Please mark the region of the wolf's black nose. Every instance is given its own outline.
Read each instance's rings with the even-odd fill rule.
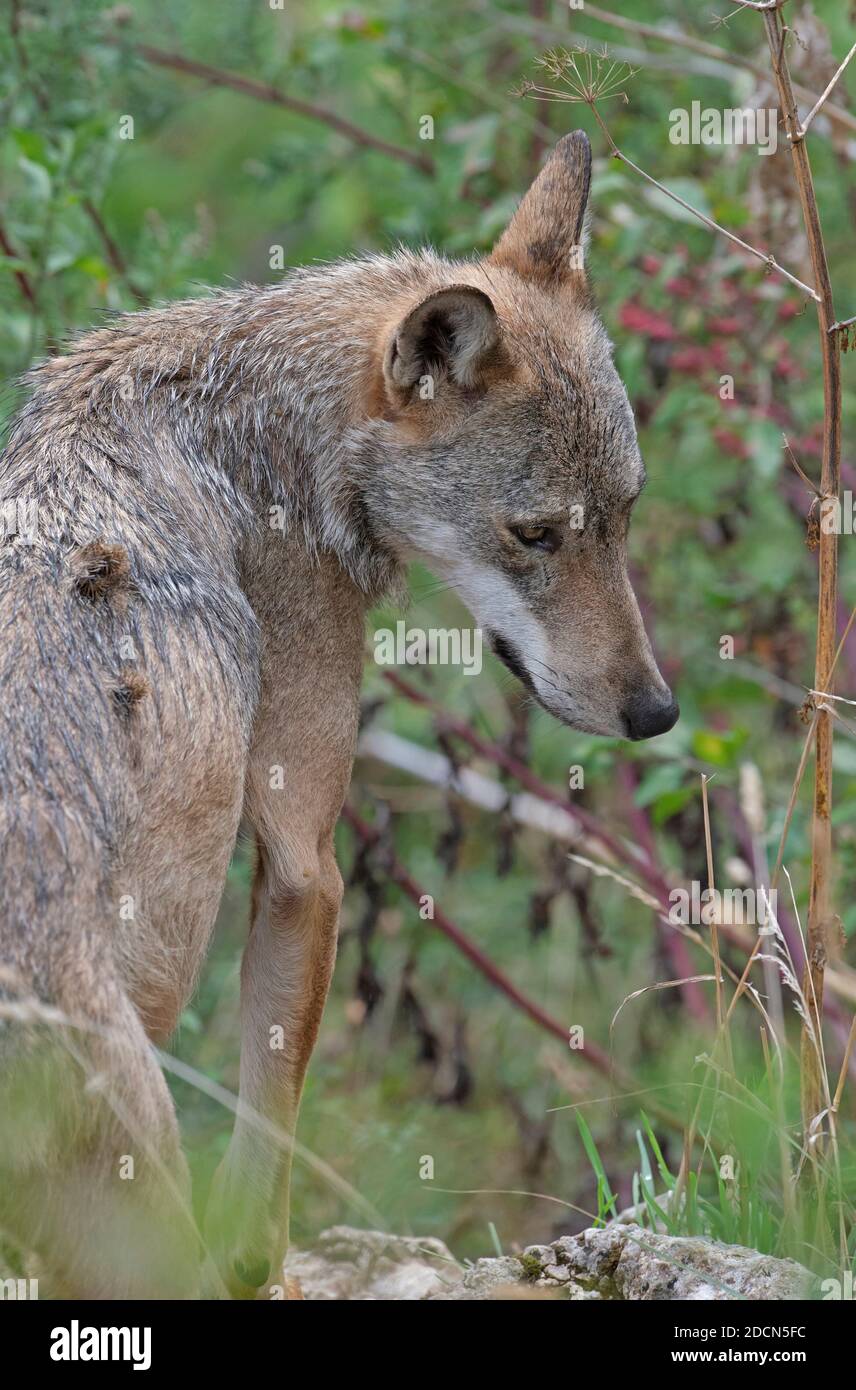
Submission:
[[[635,741],[646,739],[665,733],[673,727],[679,716],[679,707],[669,690],[663,692],[646,690],[638,693],[629,700],[624,710],[624,715],[628,728],[628,737]]]

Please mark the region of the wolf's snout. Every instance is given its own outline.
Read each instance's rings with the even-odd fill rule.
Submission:
[[[629,700],[623,712],[627,725],[627,736],[634,741],[646,739],[665,733],[673,727],[679,716],[679,707],[670,690],[666,689],[662,691],[646,689],[638,692]]]

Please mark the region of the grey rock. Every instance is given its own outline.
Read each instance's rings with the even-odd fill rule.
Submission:
[[[311,1251],[290,1250],[285,1265],[285,1273],[298,1279],[306,1300],[409,1300],[421,1300],[460,1280],[463,1270],[442,1241],[431,1237],[421,1238],[402,1237],[338,1226],[324,1231]]]
[[[629,1224],[611,1224],[604,1228],[589,1228],[576,1236],[560,1238],[553,1246],[555,1262],[566,1267],[572,1279],[605,1299],[674,1301],[751,1299],[779,1301],[809,1297],[813,1277],[800,1265],[751,1250],[698,1237],[670,1237]]]
[[[520,1261],[513,1257],[486,1257],[478,1260],[464,1272],[460,1281],[441,1291],[429,1294],[428,1299],[445,1301],[460,1300],[484,1300],[497,1297],[500,1290],[519,1288],[525,1284],[524,1267]]]
[[[324,1231],[313,1250],[290,1252],[285,1272],[298,1279],[308,1300],[459,1301],[536,1299],[678,1301],[747,1299],[785,1301],[810,1297],[814,1281],[808,1271],[796,1263],[698,1237],[670,1237],[624,1221],[559,1239],[550,1245],[532,1245],[520,1256],[485,1257],[466,1267],[454,1259],[443,1242],[433,1238],[398,1237],[341,1226]]]

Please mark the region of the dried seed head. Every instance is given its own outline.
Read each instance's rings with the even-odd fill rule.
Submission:
[[[116,704],[123,713],[128,713],[146,696],[150,693],[150,685],[143,673],[124,667],[120,674],[120,679],[113,691],[113,697]]]
[[[592,50],[583,44],[569,49],[551,49],[535,62],[566,90],[539,86],[529,78],[525,79],[518,90],[517,95],[530,95],[537,99],[584,103],[592,107],[598,102],[618,97],[627,103],[628,97],[622,86],[639,71],[624,61],[612,59],[605,44],[601,50]]]
[[[99,599],[126,582],[130,573],[130,563],[127,551],[122,545],[95,541],[82,547],[72,554],[69,561],[76,588],[81,595],[91,601]]]

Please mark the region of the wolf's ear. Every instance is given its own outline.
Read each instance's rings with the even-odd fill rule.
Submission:
[[[513,269],[523,278],[556,288],[567,282],[581,282],[584,220],[589,195],[591,171],[591,146],[585,132],[576,131],[563,137],[554,148],[543,168],[530,187],[492,253],[489,261]]]
[[[468,285],[454,285],[431,294],[408,313],[391,335],[385,353],[383,367],[387,388],[393,397],[407,397],[414,386],[425,378],[431,382],[431,392],[442,379],[449,379],[462,387],[478,386],[484,368],[498,355],[500,333],[495,309],[488,295],[479,289]]]

